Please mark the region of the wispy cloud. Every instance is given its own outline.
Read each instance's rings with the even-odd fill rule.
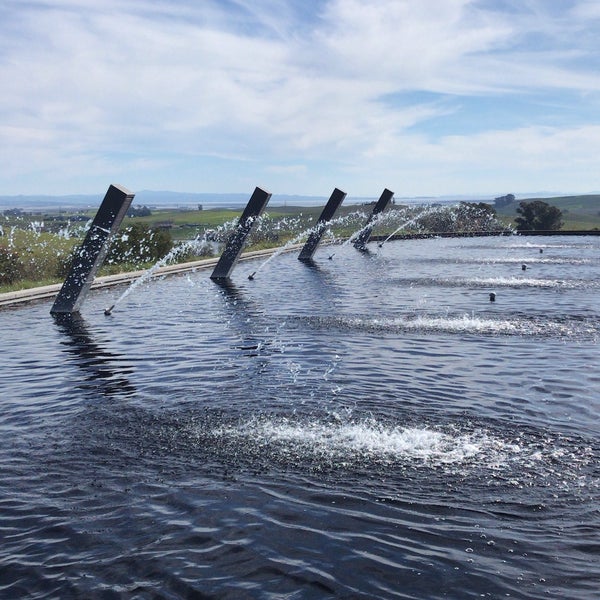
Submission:
[[[593,19],[600,18],[593,2],[573,2],[568,10],[546,1],[402,0],[334,0],[311,3],[268,0],[190,1],[110,0],[100,3],[83,0],[7,1],[0,29],[0,74],[4,90],[0,98],[0,193],[97,191],[116,179],[134,189],[155,187],[199,191],[243,191],[254,176],[276,192],[325,194],[336,184],[360,195],[376,195],[383,186],[397,187],[400,194],[506,191],[510,172],[521,174],[515,184],[528,189],[543,187],[573,191],[599,188],[592,172],[581,175],[600,146],[598,121],[592,118],[599,99],[598,48]],[[517,97],[519,110],[495,120],[494,113]],[[548,123],[547,105],[552,101],[559,124]],[[471,113],[478,127],[463,126]],[[482,98],[487,110],[473,110]],[[529,181],[520,166],[528,164]]]

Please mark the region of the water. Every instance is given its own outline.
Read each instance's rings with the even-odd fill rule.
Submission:
[[[102,313],[117,291],[97,291],[87,299],[81,318],[57,324],[49,315],[50,302],[0,312],[4,336],[0,430],[0,597],[55,598],[595,598],[600,587],[600,377],[598,373],[600,238],[536,238],[532,245],[516,237],[392,241],[368,254],[340,246],[330,262],[325,248],[317,251],[315,267],[302,264],[294,254],[281,254],[259,279],[247,280],[261,260],[239,263],[228,287],[219,287],[204,271],[147,282],[109,317]]]
[[[321,238],[326,235],[331,240],[335,240],[333,232],[331,228],[337,226],[342,225],[346,226],[353,225],[358,220],[365,222],[367,216],[361,211],[356,211],[347,215],[333,219],[322,223],[318,222],[308,228],[306,228],[298,233],[286,243],[278,248],[266,259],[259,265],[255,272],[251,273],[248,279],[253,279],[269,266],[272,262],[276,261],[281,254],[288,251],[294,246],[302,242],[306,242],[310,235],[321,231],[322,235]],[[365,230],[373,227],[371,222],[356,231],[349,237],[342,242],[342,245],[348,245],[352,242]],[[395,213],[390,213],[387,215],[389,219],[396,217]]]

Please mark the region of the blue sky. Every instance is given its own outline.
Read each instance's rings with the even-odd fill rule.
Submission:
[[[102,193],[110,183],[119,183],[134,191],[146,189],[197,192],[251,192],[256,184],[276,194],[328,195],[336,185],[352,196],[377,196],[385,186],[401,196],[475,195],[490,196],[538,191],[583,193],[600,190],[598,159],[600,151],[600,2],[594,0],[101,0],[0,0],[0,195]]]

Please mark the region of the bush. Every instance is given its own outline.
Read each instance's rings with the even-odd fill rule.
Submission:
[[[415,221],[422,230],[435,233],[456,232],[498,231],[503,228],[501,224],[497,219],[497,214],[495,208],[486,203],[461,202],[457,205],[443,206],[435,206],[425,210],[423,215]]]
[[[19,253],[4,246],[0,246],[0,284],[11,284],[22,278],[23,265],[21,261]]]
[[[121,232],[117,233],[111,244],[106,260],[106,264],[116,264],[127,263],[135,265],[141,265],[145,263],[156,262],[170,252],[173,246],[171,234],[167,231],[156,228],[152,229],[142,224],[135,224],[126,228]]]
[[[71,251],[62,255],[58,257],[56,267],[54,271],[53,275],[61,279],[65,279],[69,273],[71,269],[74,259],[78,251],[79,246],[77,245],[72,248]]]

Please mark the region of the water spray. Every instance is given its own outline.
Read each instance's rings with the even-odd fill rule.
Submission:
[[[448,210],[448,208],[454,208],[452,207],[445,207],[431,206],[433,207],[426,208],[420,212],[419,212],[413,217],[405,221],[381,242],[378,244],[379,248],[382,248],[384,244],[394,237],[399,231],[406,228],[410,225],[417,223],[419,219],[433,213]]]
[[[235,218],[216,228],[216,232],[210,233],[205,230],[202,236],[181,243],[175,246],[164,256],[129,285],[125,290],[116,300],[113,306],[105,310],[105,314],[110,315],[113,308],[122,302],[138,287],[150,280],[158,270],[168,264],[174,259],[188,250],[203,249],[209,240],[208,234],[212,237],[216,235],[220,236],[230,229],[235,223]]]

